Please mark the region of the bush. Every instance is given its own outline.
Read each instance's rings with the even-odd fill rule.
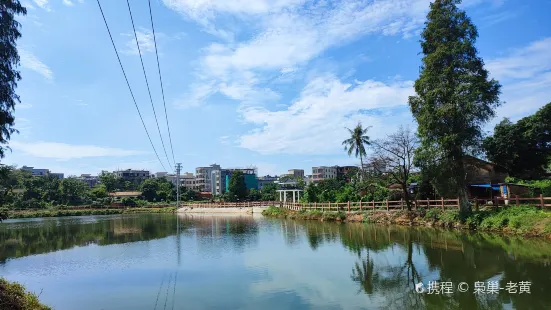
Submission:
[[[14,282],[7,282],[4,278],[0,278],[0,303],[1,309],[12,310],[28,310],[46,310],[51,308],[40,303],[37,296],[33,293],[27,291],[23,286],[18,283]]]

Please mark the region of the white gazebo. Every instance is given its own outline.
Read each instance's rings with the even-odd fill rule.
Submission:
[[[276,191],[279,192],[279,201],[287,202],[286,201],[287,193],[290,192],[292,192],[292,199],[293,203],[297,202],[300,198],[300,193],[304,191],[303,190],[297,189],[282,189]]]

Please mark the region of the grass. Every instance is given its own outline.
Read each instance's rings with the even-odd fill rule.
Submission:
[[[8,218],[26,218],[49,217],[81,216],[98,215],[128,214],[143,213],[168,213],[175,212],[176,208],[174,207],[168,207],[164,208],[138,208],[116,209],[87,209],[69,210],[65,209],[61,210],[44,210],[22,211],[10,211]]]
[[[500,208],[496,210],[486,210],[476,211],[463,218],[458,210],[443,210],[434,208],[409,212],[405,211],[388,212],[384,211],[358,213],[352,214],[341,211],[323,212],[319,210],[311,210],[291,211],[275,207],[271,207],[264,211],[262,215],[297,219],[331,221],[360,221],[368,223],[378,223],[403,225],[436,226],[452,228],[464,228],[473,230],[494,231],[531,236],[543,236],[551,238],[551,212],[541,210],[537,207],[527,206],[511,206],[507,208]]]
[[[27,291],[23,286],[18,283],[14,282],[10,282],[4,279],[5,278],[0,278],[0,309],[13,310],[46,310],[51,308],[40,303],[36,294]]]

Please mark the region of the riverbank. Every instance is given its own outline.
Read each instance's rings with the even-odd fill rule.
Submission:
[[[401,225],[406,226],[423,226],[488,231],[551,239],[551,212],[543,211],[537,208],[528,206],[517,206],[498,210],[487,210],[475,211],[465,219],[461,219],[458,210],[449,210],[443,211],[437,208],[426,210],[408,211],[402,210],[388,211],[347,212],[341,211],[323,212],[319,210],[295,211],[274,207],[267,208],[262,214],[266,216],[295,219],[327,221],[358,222]]]
[[[24,211],[8,211],[8,219],[23,218],[55,217],[76,216],[103,215],[125,214],[148,213],[174,213],[177,209],[174,207],[166,207],[164,208],[138,208],[116,209],[79,209],[75,210],[65,209],[40,210]]]
[[[51,309],[51,308],[40,303],[37,295],[31,292],[28,292],[23,286],[18,283],[14,282],[9,282],[3,278],[0,277],[0,305],[1,309],[20,309],[47,310]]]

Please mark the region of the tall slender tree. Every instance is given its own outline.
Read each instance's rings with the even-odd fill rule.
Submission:
[[[15,119],[13,114],[16,103],[20,103],[20,98],[15,92],[18,82],[21,78],[20,72],[17,70],[20,60],[17,49],[16,44],[17,39],[21,37],[20,29],[21,25],[14,18],[15,15],[26,15],[26,9],[22,6],[18,0],[2,0],[0,3],[0,158],[4,157],[5,144],[7,144],[12,134],[18,131],[13,127],[15,124]]]
[[[363,128],[361,122],[358,122],[357,126],[353,129],[345,128],[349,131],[350,137],[342,142],[345,150],[350,157],[354,153],[356,158],[360,157],[361,167],[362,172],[364,167],[363,159],[366,155],[366,146],[371,144],[370,139],[367,133],[370,127]]]
[[[409,104],[414,117],[418,124],[418,132],[421,144],[417,152],[416,164],[430,173],[439,194],[459,196],[461,212],[470,212],[470,207],[466,190],[466,171],[463,161],[464,155],[471,153],[479,147],[482,137],[481,127],[495,115],[494,109],[499,105],[500,84],[495,80],[489,78],[482,59],[477,56],[477,51],[474,45],[478,34],[477,29],[465,12],[459,9],[460,0],[435,0],[430,7],[421,42],[423,56],[420,75],[414,84],[416,95],[409,98]]]

